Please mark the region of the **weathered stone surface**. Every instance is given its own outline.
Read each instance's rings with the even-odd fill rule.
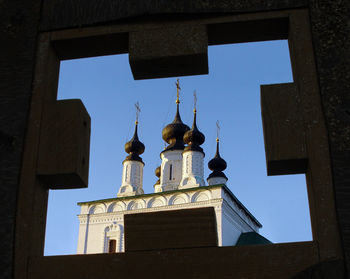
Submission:
[[[27,279],[74,279],[81,278],[88,279],[103,278],[107,279],[122,278],[135,278],[176,279],[181,278],[188,279],[192,278],[211,279],[221,278],[268,279],[287,279],[314,264],[318,261],[317,244],[313,242],[300,242],[296,243],[284,243],[272,245],[264,245],[237,247],[210,247],[186,248],[140,251],[135,251],[123,253],[78,255],[39,257],[31,257]]]
[[[261,85],[261,112],[262,116],[267,170],[267,175],[277,175],[301,173],[306,173],[307,169],[307,156],[305,133],[300,102],[300,98],[297,86],[293,83],[286,83],[282,84]]]
[[[218,244],[218,237],[215,212],[214,207],[204,207],[204,208],[173,210],[147,213],[127,214],[124,216],[125,232],[125,251],[128,252],[132,251],[153,250],[175,248],[208,247],[216,247]]]
[[[0,277],[4,279],[12,278],[14,233],[17,200],[18,181],[21,165],[21,158],[23,146],[23,142],[26,128],[34,66],[35,49],[41,0],[33,1],[0,1],[0,32],[1,44],[0,65],[0,202],[1,206],[0,225],[0,256],[1,260],[0,267]]]
[[[68,39],[58,40],[53,43],[54,48],[60,60],[73,59],[91,57],[105,55],[109,55],[127,53],[128,51],[128,44],[129,38],[128,33],[117,33],[119,34],[96,36],[91,36],[87,38],[83,39]]]
[[[189,18],[192,14],[254,12],[303,7],[309,5],[312,33],[320,87],[330,143],[330,155],[332,162],[336,204],[348,270],[350,261],[350,203],[350,172],[349,168],[350,154],[349,108],[350,64],[349,58],[350,48],[349,1],[289,0],[272,0],[260,1],[256,0],[226,1],[165,1],[148,0],[142,1],[108,0],[46,0],[42,10],[41,30],[48,30],[87,26],[106,23],[137,16],[171,14],[188,14]],[[41,0],[23,2],[4,0],[0,0],[0,31],[2,52],[0,58],[0,175],[1,179],[0,198],[2,213],[0,218],[1,256],[1,278],[11,278],[14,225],[18,180],[21,163],[21,156],[27,120],[28,106],[31,93],[31,84],[33,75],[35,47]]]
[[[49,102],[45,105],[42,120],[42,124],[37,169],[37,175],[43,180],[49,189],[63,189],[82,188],[88,186],[90,138],[91,119],[85,107],[80,99],[72,99],[70,100],[61,100],[53,102]]]
[[[130,32],[129,37],[129,60],[134,79],[155,78],[188,75],[208,74],[208,52],[207,54],[208,42],[207,33],[205,25],[178,25],[172,27]]]
[[[333,177],[337,210],[348,272],[350,271],[350,163],[350,81],[350,22],[349,18],[350,14],[350,1],[324,1],[310,0],[310,10],[311,28],[315,53],[322,102],[327,125],[333,171]]]
[[[331,279],[329,278],[345,279],[346,277],[345,278],[344,262],[340,260],[337,260],[333,261],[321,262],[308,268],[300,273],[291,279]]]
[[[78,0],[73,1],[69,0],[45,0],[43,6],[41,22],[40,26],[41,30],[52,30],[75,27],[87,26],[95,24],[99,24],[136,17],[162,16],[166,15],[166,19],[170,19],[169,14],[180,15],[178,14],[187,15],[192,19],[194,14],[220,13],[258,12],[265,11],[307,7],[308,0],[267,0],[263,1],[255,0],[228,0],[208,1],[196,0],[192,1],[182,0],[178,1],[160,0]]]

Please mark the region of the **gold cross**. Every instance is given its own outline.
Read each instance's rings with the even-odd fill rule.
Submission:
[[[137,125],[138,124],[139,114],[141,110],[140,107],[139,102],[137,102],[135,103],[136,113],[136,120],[135,124]]]
[[[196,91],[195,89],[193,94],[194,98],[194,112],[196,112],[196,108],[197,98]]]
[[[219,137],[220,129],[219,120],[216,121],[217,135],[217,139],[215,140],[219,141]]]
[[[176,103],[179,104],[180,102],[179,98],[179,94],[180,92],[179,91],[181,90],[179,82],[179,80],[178,78],[175,84],[177,89],[177,96]]]

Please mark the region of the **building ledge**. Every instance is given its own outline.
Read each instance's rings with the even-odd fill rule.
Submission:
[[[156,196],[160,196],[172,194],[177,193],[183,193],[195,191],[206,190],[218,188],[222,188],[225,192],[236,204],[244,213],[248,215],[249,219],[250,217],[254,223],[260,228],[263,226],[261,224],[250,212],[238,199],[225,184],[216,184],[218,185],[203,186],[184,189],[180,189],[176,190],[145,194],[132,196],[120,197],[105,199],[96,200],[83,202],[79,202],[77,203],[79,206],[84,205],[90,205],[100,203],[120,201],[131,200],[142,198],[148,198]]]

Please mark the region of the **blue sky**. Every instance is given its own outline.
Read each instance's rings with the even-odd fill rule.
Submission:
[[[227,161],[228,167],[225,172],[228,179],[228,187],[263,225],[260,233],[275,243],[282,242],[312,240],[305,179],[305,175],[267,176],[260,106],[260,84],[292,82],[291,68],[287,41],[264,42],[209,47],[209,75],[180,77],[181,93],[180,111],[182,120],[191,127],[193,114],[193,91],[197,90],[197,125],[207,139],[202,146],[205,153],[205,178],[210,174],[207,163],[215,154],[216,120],[220,121],[221,155]],[[135,118],[134,104],[138,101],[141,107],[139,123],[139,138],[146,145],[145,153],[141,155],[145,163],[143,184],[145,193],[152,193],[154,184],[157,179],[154,174],[154,170],[160,163],[159,153],[163,150],[164,144],[161,135],[162,128],[173,120],[176,108],[176,77],[170,78],[137,81],[133,80],[127,54],[66,61],[61,63],[58,95],[59,99],[82,99],[91,117],[91,132],[89,185],[88,189],[50,191],[46,232],[45,255],[76,254],[79,222],[77,217],[80,209],[76,202],[116,197],[121,182],[122,162],[126,155],[124,145],[132,136]]]

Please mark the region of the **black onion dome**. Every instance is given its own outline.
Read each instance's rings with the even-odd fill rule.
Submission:
[[[196,111],[194,111],[194,115],[193,124],[191,130],[188,131],[184,134],[183,141],[189,145],[185,147],[185,151],[199,151],[203,153],[204,155],[203,149],[199,146],[204,143],[205,139],[205,138],[204,134],[199,131],[196,124]]]
[[[126,160],[124,161],[129,160],[139,161],[143,163],[142,158],[138,155],[140,155],[144,152],[145,148],[144,144],[139,140],[137,132],[137,128],[138,124],[136,122],[134,134],[131,140],[125,144],[125,152],[129,154],[125,159]]]
[[[227,164],[225,160],[220,157],[219,148],[219,142],[217,139],[217,144],[216,153],[213,159],[212,159],[208,162],[208,166],[211,171],[212,169],[212,173],[208,176],[208,179],[214,177],[223,177],[227,179],[226,175],[223,172],[223,170],[225,170],[227,166]]]
[[[174,119],[172,123],[168,124],[162,131],[162,138],[169,144],[165,149],[163,152],[165,151],[172,150],[183,150],[184,148],[183,135],[190,129],[187,125],[182,122],[179,111],[179,105],[177,102],[177,111]]]

